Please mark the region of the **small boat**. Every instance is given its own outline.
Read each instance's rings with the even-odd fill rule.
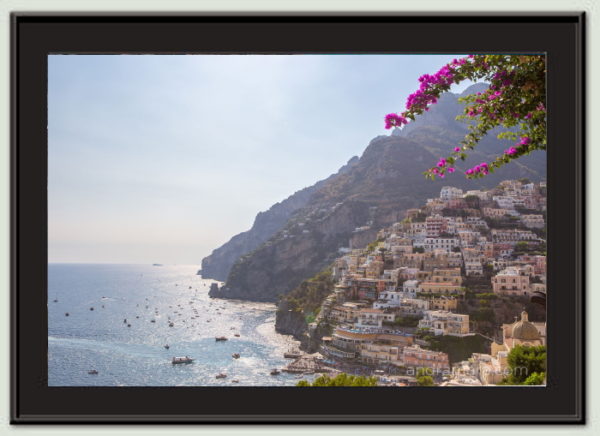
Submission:
[[[228,340],[227,337],[223,336],[219,336],[221,337],[217,337],[216,336],[215,341],[226,341]]]
[[[227,375],[223,373],[220,373],[216,375],[215,378],[219,379],[223,379],[227,377]]]
[[[279,375],[281,372],[277,369],[275,368],[270,371],[270,375],[275,376],[275,375]]]
[[[174,327],[174,325],[171,321],[171,323],[169,323],[169,327]]]
[[[195,360],[187,356],[184,357],[173,357],[172,362],[172,364],[189,364],[193,362]]]
[[[149,322],[153,323],[157,322],[153,319]]]
[[[131,327],[131,324],[127,324],[127,327]]]
[[[90,309],[88,310],[93,311],[94,309],[94,307],[90,307]]]
[[[66,311],[65,316],[68,317],[69,315],[68,311],[67,313]]]
[[[233,353],[232,356],[235,360],[236,359],[240,358],[240,354],[238,353]]]
[[[289,351],[284,353],[284,358],[294,358],[294,359],[302,356],[302,353],[298,351]]]
[[[164,344],[164,348],[168,350],[170,347],[167,343],[165,346]]]
[[[58,302],[58,299],[54,299],[53,302],[56,303]]]
[[[235,379],[234,380],[233,378],[232,383],[239,383],[239,380]]]
[[[127,323],[127,319],[125,319],[124,318],[123,323]]]
[[[98,373],[98,371],[96,370],[89,370],[88,373],[90,375],[97,375]]]

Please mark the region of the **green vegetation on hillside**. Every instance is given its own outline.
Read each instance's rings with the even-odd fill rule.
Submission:
[[[430,348],[435,351],[442,351],[448,354],[450,363],[454,363],[468,359],[473,353],[489,353],[490,349],[490,341],[482,336],[478,335],[460,337],[456,336],[443,335],[441,336],[428,336],[425,338],[430,344]]]
[[[367,245],[366,250],[367,252],[372,253],[376,248],[382,241],[381,239],[378,239],[374,241]]]
[[[407,315],[405,316],[398,316],[394,322],[384,322],[385,325],[393,326],[398,327],[417,327],[418,324],[421,317],[412,315]]]
[[[433,378],[430,374],[430,370],[429,372],[426,368],[419,368],[417,371],[416,379],[419,386],[435,386],[435,384]]]
[[[307,323],[312,322],[318,313],[325,298],[333,291],[335,283],[332,273],[331,266],[308,279],[303,281],[302,283],[283,298],[288,304],[290,309],[303,312],[305,314]]]
[[[508,364],[510,369],[510,373],[508,377],[504,379],[502,384],[515,385],[538,385],[544,383],[546,370],[546,346],[528,346],[516,345],[510,352],[508,356]]]
[[[305,380],[299,381],[296,386],[301,387],[366,387],[377,386],[377,379],[374,377],[370,377],[350,375],[342,373],[334,377],[333,378],[327,375],[322,375],[315,379],[312,384]]]

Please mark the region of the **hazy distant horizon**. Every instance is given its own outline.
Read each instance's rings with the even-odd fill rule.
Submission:
[[[456,55],[53,55],[48,57],[49,76],[48,91],[48,218],[49,222],[48,257],[50,263],[161,264],[199,265],[202,258],[237,234],[250,228],[256,215],[298,191],[334,173],[354,155],[360,156],[372,138],[385,134],[383,119],[386,113],[402,111],[408,95],[418,88],[418,76],[435,72]],[[452,90],[459,93],[469,84],[461,84]]]

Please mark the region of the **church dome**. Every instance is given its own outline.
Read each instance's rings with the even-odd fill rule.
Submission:
[[[528,321],[528,314],[524,310],[521,314],[521,320],[515,323],[514,323],[512,331],[512,338],[522,340],[540,340],[540,335],[536,327],[532,323]]]

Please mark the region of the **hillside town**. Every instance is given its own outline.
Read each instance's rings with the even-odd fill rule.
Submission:
[[[495,189],[465,191],[452,187],[443,187],[438,198],[430,198],[422,208],[407,210],[403,220],[379,231],[375,242],[362,249],[344,248],[330,271],[336,286],[317,311],[308,329],[314,332],[325,324],[329,331],[320,338],[320,352],[328,365],[355,373],[367,370],[399,385],[414,383],[419,370],[427,370],[436,386],[469,386],[496,385],[505,379],[509,370],[507,359],[509,353],[517,345],[546,346],[545,300],[546,292],[546,182],[533,183],[523,179],[502,181]],[[531,321],[526,306],[535,313],[536,321]]]

